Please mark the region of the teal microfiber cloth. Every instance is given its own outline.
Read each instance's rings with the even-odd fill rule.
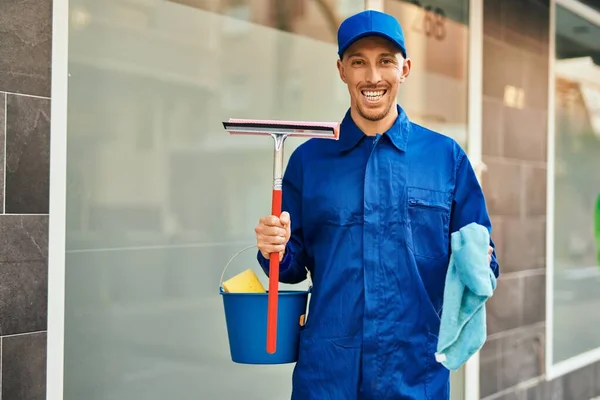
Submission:
[[[441,363],[449,370],[457,370],[474,354],[485,344],[487,334],[485,302],[492,296],[496,286],[496,278],[488,261],[488,248],[490,241],[490,235],[487,228],[476,223],[472,223],[451,234],[451,253],[445,285],[444,298],[436,357],[437,361]]]

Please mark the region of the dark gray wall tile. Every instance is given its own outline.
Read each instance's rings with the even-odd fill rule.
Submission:
[[[588,366],[564,376],[563,380],[564,390],[563,400],[580,400],[589,399],[593,396],[594,380],[594,370],[593,366]]]
[[[546,226],[544,219],[528,219],[504,218],[502,227],[504,236],[501,268],[503,273],[520,271],[528,269],[544,268],[545,250]]]
[[[544,383],[543,385],[544,400],[564,400],[564,387],[563,380],[559,378],[549,382]]]
[[[0,90],[49,97],[50,89],[52,18],[52,0],[2,0],[0,4],[0,27],[2,27],[0,45]]]
[[[540,54],[546,52],[548,48],[549,16],[549,5],[547,1],[542,2],[538,0],[520,0],[518,1],[506,0],[501,2],[503,7],[502,18],[502,38],[506,43],[511,43],[526,51]]]
[[[533,109],[518,109],[506,107],[504,111],[504,156],[520,160],[533,161],[537,161],[541,162],[546,161],[547,125],[547,117],[545,112]]]
[[[48,222],[48,216],[27,215],[23,216],[7,215],[0,217],[0,283],[0,331],[3,335],[20,333],[32,331],[45,330],[47,325],[47,286]]]
[[[511,44],[529,52],[542,53],[548,50],[549,18],[549,5],[548,1],[531,0],[521,0],[517,1],[509,0],[484,0],[484,35],[498,39]]]
[[[483,101],[483,116],[482,121],[483,125],[482,132],[482,151],[484,156],[499,156],[503,155],[503,103],[498,99],[486,97]]]
[[[547,51],[548,46],[549,24],[549,1],[531,0],[484,0],[484,35],[495,38],[514,45],[525,50],[537,53]]]
[[[595,364],[595,374],[594,379],[595,385],[594,389],[595,391],[594,395],[596,396],[600,396],[600,362],[599,362]]]
[[[546,216],[546,211],[547,173],[547,168],[531,166],[524,166],[525,192],[525,214],[529,217],[533,216],[544,217]]]
[[[564,400],[562,380],[560,378],[550,382],[544,381],[539,382],[539,384],[526,390],[524,394],[523,400]]]
[[[496,256],[500,264],[501,274],[503,274],[503,267],[505,247],[504,243],[505,241],[504,236],[503,221],[502,217],[497,217],[493,215],[491,216],[492,230],[492,239],[495,245]]]
[[[0,213],[4,213],[4,174],[5,156],[4,152],[5,136],[5,130],[6,94],[0,92]]]
[[[522,289],[522,283],[521,279],[517,277],[505,278],[501,275],[495,292],[492,298],[487,302],[487,326],[488,334],[490,335],[519,327],[522,323],[523,304]]]
[[[19,400],[45,400],[46,396],[46,332],[27,334],[2,338],[2,399]]]
[[[48,216],[40,215],[9,215],[0,217],[0,263],[6,263],[28,261],[46,261],[48,253]]]
[[[502,13],[503,9],[502,6],[502,2],[497,0],[484,0],[484,20],[483,27],[484,35],[500,40],[502,39]]]
[[[482,183],[485,193],[487,205],[490,213],[496,216],[516,216],[520,215],[520,205],[522,193],[522,186],[521,182],[522,176],[520,165],[510,162],[493,158],[484,157],[484,161],[489,169],[482,175]]]
[[[523,292],[524,299],[523,322],[524,325],[529,325],[545,321],[546,279],[546,274],[530,276],[524,277],[524,294]]]
[[[521,382],[540,376],[542,372],[543,364],[543,342],[541,338],[543,335],[543,330],[539,327],[534,327],[524,331],[512,332],[501,338],[501,346],[502,368],[500,375],[500,390],[511,388]]]
[[[516,391],[516,388],[515,391],[512,391],[501,396],[495,399],[498,400],[522,400],[522,399],[519,392]]]
[[[484,38],[483,61],[483,94],[487,96],[503,99],[506,85],[522,88],[523,84],[526,65],[524,59],[522,51],[506,44],[490,38]]]
[[[0,280],[2,284],[0,288],[0,330],[3,335],[7,335],[44,330],[47,329],[47,294],[48,274],[47,261],[33,261],[30,262],[0,263]]]
[[[599,362],[594,365],[594,396],[600,396],[600,362]]]
[[[545,387],[543,383],[536,386],[524,390],[522,397],[522,400],[546,400],[545,393],[544,391]]]
[[[547,38],[544,40],[538,40],[528,36],[524,35],[517,30],[509,29],[504,27],[503,32],[503,41],[513,44],[520,49],[524,51],[531,52],[535,54],[543,54],[547,52],[549,43]],[[540,29],[539,28],[535,34],[541,36],[547,33]],[[540,26],[536,23],[534,23],[533,26],[538,27]]]
[[[487,340],[480,353],[480,394],[482,398],[495,393],[499,391],[499,378],[502,365],[501,364],[501,354],[500,343],[498,339],[494,339],[492,340]]]
[[[7,114],[6,151],[7,155],[6,168],[6,194],[5,213],[34,214],[41,214],[48,213],[49,205],[49,157],[50,135],[50,101],[46,99],[9,95],[7,103]]]
[[[525,97],[525,107],[532,108],[544,111],[548,109],[549,81],[549,60],[548,56],[541,56],[533,54],[525,54],[524,56],[527,60],[527,65],[525,71],[525,79],[524,83]]]
[[[519,361],[519,369],[521,374],[520,379],[525,380],[533,379],[542,375],[544,371],[545,349],[545,325],[534,325],[523,332],[521,338],[519,348],[521,352]]]
[[[593,365],[587,366],[551,381],[540,380],[536,386],[520,389],[514,386],[533,377],[539,377],[541,373],[540,363],[544,360],[540,353],[544,348],[544,343],[540,340],[544,335],[543,326],[534,326],[531,330],[518,333],[509,333],[497,340],[501,343],[500,353],[505,364],[500,371],[501,382],[498,390],[509,389],[507,396],[512,399],[514,394],[518,400],[588,400],[600,395],[600,362]],[[485,354],[482,349],[482,361]],[[486,364],[482,364],[482,371]],[[507,387],[512,383],[516,384]]]

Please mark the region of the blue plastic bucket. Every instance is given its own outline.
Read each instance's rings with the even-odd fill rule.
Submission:
[[[266,343],[268,299],[268,293],[225,293],[221,285],[220,292],[222,296],[231,357],[233,362],[244,364],[283,364],[296,362],[298,358],[299,335],[306,312],[310,290],[300,291],[289,290],[279,291],[278,300],[277,342],[275,354],[269,354],[266,350]],[[240,251],[229,261],[224,270],[221,279],[222,285],[225,270],[233,258],[242,252]],[[241,250],[244,251],[255,246]]]

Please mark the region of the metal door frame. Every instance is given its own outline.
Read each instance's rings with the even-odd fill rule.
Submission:
[[[68,75],[69,13],[69,0],[53,0],[52,37],[51,111],[50,171],[49,204],[48,271],[47,339],[46,400],[62,400],[64,379],[64,339],[65,295],[66,205],[67,183],[67,119]]]

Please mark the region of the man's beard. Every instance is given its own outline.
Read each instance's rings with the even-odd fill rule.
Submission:
[[[357,104],[357,110],[359,115],[363,118],[370,121],[374,122],[379,121],[385,118],[389,113],[391,109],[392,105],[391,103],[387,108],[380,112],[375,114],[373,113],[368,113],[363,110],[360,104]]]

